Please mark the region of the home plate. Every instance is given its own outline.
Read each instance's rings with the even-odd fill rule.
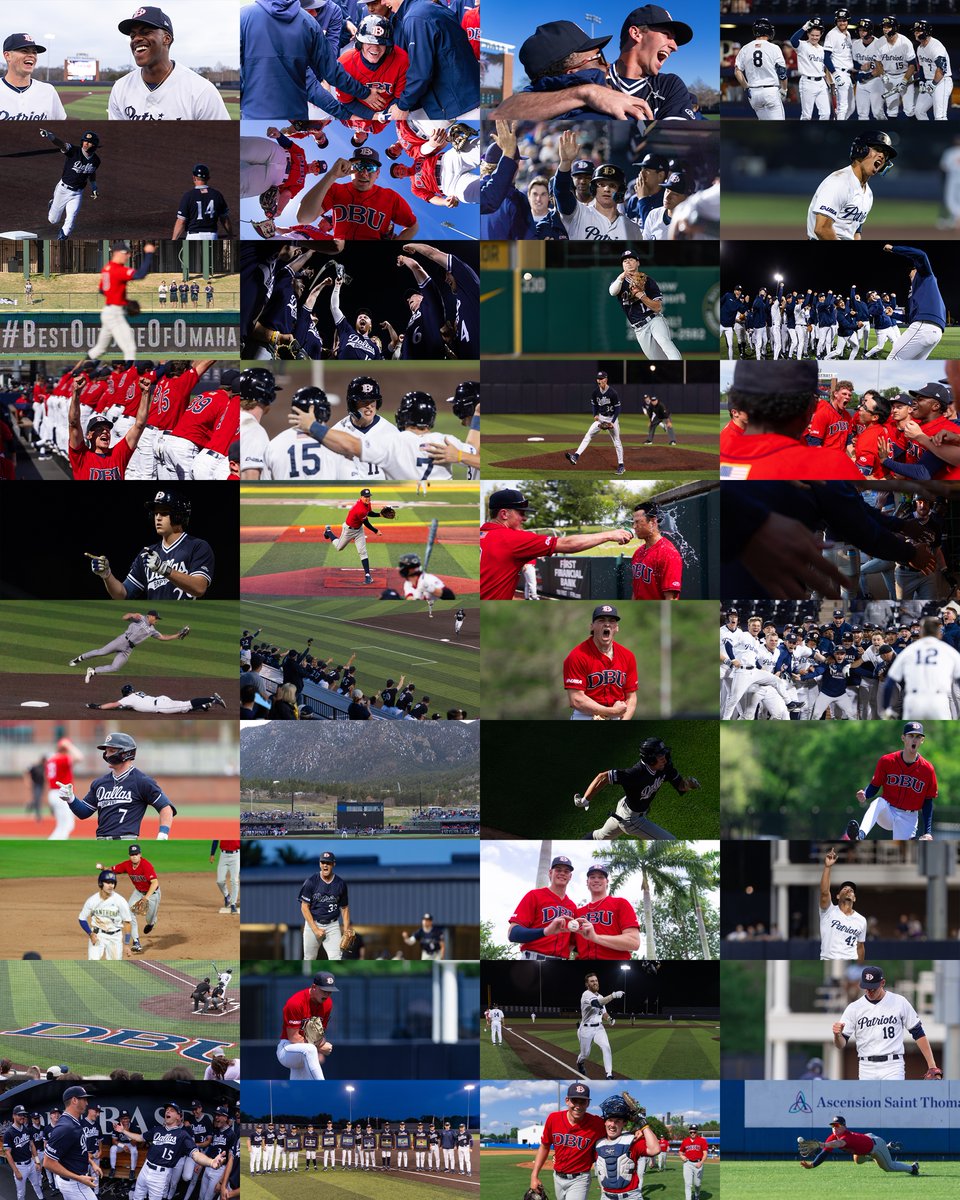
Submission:
[[[541,442],[545,441],[545,438],[540,436],[535,436],[531,437],[527,437],[525,440],[528,442]]]
[[[38,701],[21,702],[21,707],[32,707],[41,708],[50,706],[48,702]]]

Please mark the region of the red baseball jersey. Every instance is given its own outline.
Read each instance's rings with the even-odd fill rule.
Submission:
[[[240,440],[240,397],[231,395],[228,402],[211,434],[207,447],[210,450],[228,456],[229,447],[235,442]]]
[[[291,144],[286,150],[290,158],[290,168],[286,176],[279,185],[279,189],[289,191],[292,195],[296,195],[303,189],[307,176],[307,161],[305,153],[299,145]]]
[[[921,427],[924,435],[931,438],[942,429],[951,429],[956,432],[956,423],[946,416],[940,416],[930,420]],[[925,451],[925,447],[904,434],[903,436],[906,447],[906,459],[910,462],[917,462]]]
[[[736,454],[736,448],[739,444],[739,439],[744,436],[744,430],[731,418],[720,433],[719,447],[721,454]]]
[[[635,551],[632,560],[632,599],[664,600],[668,592],[680,593],[682,580],[682,559],[674,544],[667,538],[662,536],[652,546],[642,545]]]
[[[325,209],[331,211],[334,222],[334,237],[349,240],[390,240],[393,236],[393,227],[396,223],[405,228],[411,226],[415,219],[408,203],[403,197],[387,188],[376,185],[365,191],[359,191],[354,184],[332,183],[325,197]]]
[[[185,438],[199,447],[207,446],[211,432],[218,422],[228,402],[228,393],[222,388],[192,396],[172,430],[174,436]]]
[[[882,789],[883,798],[894,807],[910,811],[919,811],[927,799],[936,799],[938,788],[935,770],[931,763],[919,755],[914,763],[906,763],[900,750],[880,757],[871,780],[871,785]]]
[[[122,438],[105,457],[95,453],[85,446],[76,451],[71,445],[69,451],[69,459],[74,479],[95,481],[110,480],[123,480],[126,467],[133,453],[126,438]]]
[[[241,846],[241,842],[238,840],[220,840],[220,850],[226,853],[235,852],[239,850]]]
[[[854,444],[855,463],[867,477],[882,478],[888,477],[890,473],[882,467],[877,444],[880,438],[888,438],[888,430],[882,422],[867,426],[863,426],[857,435]]]
[[[836,479],[862,480],[862,476],[844,451],[820,447],[812,447],[779,434],[760,434],[741,437],[732,452],[721,454],[720,480],[758,480],[797,479],[831,480]]]
[[[497,522],[487,522],[480,527],[480,596],[482,600],[512,600],[517,587],[519,574],[524,564],[533,558],[549,556],[555,553],[558,539],[556,535],[543,535],[525,531],[521,529],[511,530]]]
[[[150,862],[142,857],[140,862],[135,869],[130,859],[125,860],[111,868],[117,874],[123,873],[129,875],[136,890],[141,893],[146,894],[153,879],[158,878],[156,870]]]
[[[563,669],[565,689],[585,692],[590,699],[601,705],[610,706],[620,700],[624,700],[638,688],[638,675],[635,656],[623,646],[614,641],[612,658],[598,651],[592,636],[574,648],[565,659]]]
[[[55,753],[46,760],[45,769],[47,784],[48,788],[53,788],[60,784],[73,783],[73,765],[71,757],[65,753]]]
[[[402,143],[406,151],[414,160],[414,174],[411,178],[411,190],[418,198],[428,201],[436,196],[442,195],[437,174],[440,154],[423,155],[421,151],[426,139],[419,136],[406,121],[397,121],[397,129]]]
[[[148,412],[148,424],[162,430],[172,430],[180,418],[189,399],[192,389],[198,381],[197,372],[191,367],[174,378],[163,376],[155,387]]]
[[[639,928],[637,915],[630,902],[621,897],[608,896],[577,909],[575,915],[579,918],[585,917],[590,920],[596,933],[606,936],[613,936],[632,928]],[[585,959],[629,960],[631,953],[627,950],[614,950],[597,944],[577,934],[575,938],[577,958]]]
[[[664,1153],[668,1152],[669,1148],[669,1140],[662,1136],[659,1140],[660,1152]]]
[[[843,450],[851,427],[850,414],[844,409],[837,409],[835,405],[825,400],[820,400],[815,410],[814,414],[805,432],[807,436],[819,437],[824,448]]]
[[[569,1119],[568,1110],[552,1112],[547,1118],[540,1144],[553,1147],[553,1171],[568,1174],[591,1172],[595,1158],[595,1144],[602,1138],[606,1137],[605,1124],[599,1116],[586,1112],[582,1121],[576,1124]]]
[[[695,1163],[699,1163],[706,1157],[708,1150],[708,1145],[706,1139],[701,1136],[694,1137],[696,1138],[687,1137],[682,1140],[680,1147],[680,1152],[686,1156],[687,1160]]]
[[[542,928],[560,915],[570,919],[575,915],[575,905],[568,899],[558,897],[548,886],[530,891],[522,899],[509,919],[509,924],[518,924],[528,928]],[[522,944],[521,949],[564,958],[568,957],[571,937],[570,933],[561,933]]]
[[[109,398],[105,380],[95,380],[80,394],[80,404],[91,407],[97,411],[103,411],[104,400]]]
[[[369,86],[371,90],[384,94],[392,101],[402,94],[405,86],[409,60],[407,52],[398,46],[391,47],[377,64],[366,62],[357,46],[352,46],[340,55],[339,62],[352,77]],[[342,123],[351,128],[377,132],[385,128],[385,123],[361,117],[353,116]],[[346,103],[356,97],[335,87],[335,92],[341,103]]]
[[[126,301],[126,284],[136,273],[135,269],[115,262],[110,262],[101,270],[98,291],[103,294],[107,305],[124,305]]]
[[[292,995],[284,1005],[280,1038],[287,1041],[290,1037],[290,1026],[297,1026],[302,1030],[303,1023],[311,1017],[319,1017],[323,1023],[325,1030],[329,1027],[333,1004],[332,998],[328,996],[318,1003],[310,997],[310,988],[306,988]]]
[[[141,394],[139,383],[141,378],[147,381],[152,386],[156,378],[155,370],[142,373],[142,377],[135,374],[130,384],[121,395],[124,405],[124,416],[135,418],[139,409]],[[148,423],[150,423],[149,418],[149,406],[148,409]]]
[[[472,49],[478,61],[480,57],[480,13],[479,6],[465,11],[460,24],[467,34]]]
[[[847,1130],[839,1136],[831,1132],[830,1136],[825,1139],[824,1146],[828,1146],[832,1143],[836,1143],[842,1140],[844,1145],[838,1148],[841,1152],[846,1152],[859,1155],[869,1155],[874,1149],[874,1144],[871,1138],[866,1135]]]
[[[350,529],[358,529],[362,526],[364,521],[368,516],[372,509],[372,504],[371,500],[361,497],[357,501],[350,509],[347,516],[346,523]]]

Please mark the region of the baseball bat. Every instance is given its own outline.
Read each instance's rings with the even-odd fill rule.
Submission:
[[[441,226],[470,240],[479,241],[480,239],[459,229],[449,221],[441,221]]]
[[[423,571],[426,572],[435,542],[438,530],[438,519],[434,518],[430,524],[423,562]]]

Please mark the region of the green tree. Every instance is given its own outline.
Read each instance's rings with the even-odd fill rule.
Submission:
[[[621,839],[612,843],[609,849],[595,852],[594,857],[604,861],[610,871],[610,893],[616,893],[629,876],[640,872],[641,880],[647,958],[658,958],[653,915],[652,888],[656,888],[658,896],[665,898],[682,889],[686,882],[677,870],[678,858],[684,857],[685,851],[678,852],[683,843],[658,841],[644,842]]]
[[[287,865],[295,865],[303,863],[308,863],[313,861],[314,856],[298,849],[290,845],[280,845],[276,851],[276,857],[283,863]]]
[[[501,960],[515,958],[518,946],[512,943],[501,945],[494,940],[492,921],[482,921],[480,927],[480,959]]]
[[[664,899],[657,898],[653,905],[653,919],[657,934],[658,956],[663,959],[695,960],[703,957],[703,945],[695,916],[694,902],[688,890],[681,890]],[[708,951],[707,958],[719,958],[720,930],[718,910],[708,901],[702,904],[702,916]]]

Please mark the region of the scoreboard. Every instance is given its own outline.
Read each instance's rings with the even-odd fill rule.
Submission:
[[[337,801],[337,829],[375,828],[382,829],[384,824],[384,808],[383,803],[366,803],[343,801]]]

